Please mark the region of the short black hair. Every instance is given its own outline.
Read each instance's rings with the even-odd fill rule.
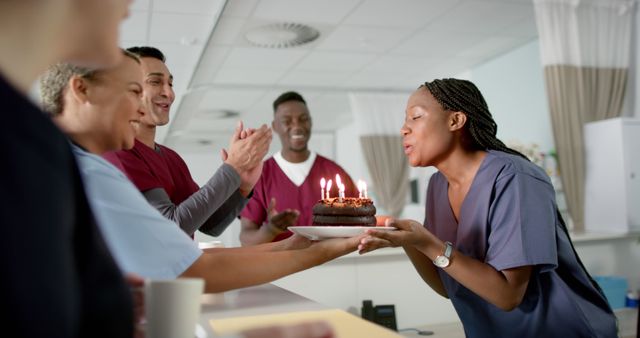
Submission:
[[[273,103],[274,114],[279,105],[285,102],[292,101],[296,101],[304,103],[306,106],[306,102],[302,96],[298,93],[293,91],[282,93]]]
[[[141,58],[144,57],[149,57],[157,59],[163,62],[166,62],[166,58],[164,54],[158,49],[154,47],[146,46],[134,46],[136,47],[131,47],[126,49],[127,51],[132,53],[136,55]]]

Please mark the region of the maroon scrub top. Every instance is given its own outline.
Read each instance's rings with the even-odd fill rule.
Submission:
[[[327,181],[331,179],[335,182],[335,175],[339,174],[345,187],[345,197],[358,197],[357,188],[350,177],[344,169],[334,162],[322,156],[317,155],[308,175],[300,186],[296,186],[286,175],[279,166],[273,157],[265,160],[261,176],[254,188],[253,196],[240,216],[248,219],[257,224],[263,225],[267,223],[267,208],[272,197],[276,199],[276,210],[294,209],[299,210],[300,214],[296,226],[308,226],[312,224],[312,206],[319,201],[321,192],[320,181],[323,176]],[[274,241],[282,240],[292,235],[291,231],[286,231],[275,237]],[[336,197],[338,191],[334,182],[330,195]]]
[[[194,181],[184,160],[174,151],[164,146],[157,144],[159,151],[154,150],[136,139],[133,149],[106,153],[103,157],[122,170],[141,192],[156,188],[163,188],[173,203],[177,205],[181,203],[194,193],[199,190],[199,187]]]

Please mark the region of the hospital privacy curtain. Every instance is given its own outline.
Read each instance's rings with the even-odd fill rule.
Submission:
[[[618,116],[621,114],[629,69],[632,24],[634,0],[534,0],[535,10],[546,88],[550,109],[553,133],[558,156],[560,175],[569,210],[576,230],[583,230],[585,163],[583,128],[585,123]]]
[[[376,203],[393,217],[400,217],[408,197],[409,181],[408,162],[403,150],[400,129],[404,120],[404,111],[408,95],[377,93],[353,93],[349,95],[351,108],[354,114],[354,119],[356,124],[363,153],[371,177],[372,188],[375,192],[377,199]]]

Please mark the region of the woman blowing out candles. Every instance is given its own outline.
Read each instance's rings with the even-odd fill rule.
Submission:
[[[399,231],[384,231],[368,230],[369,236],[361,240],[359,251],[363,253],[384,247],[402,246],[421,277],[432,289],[451,300],[462,322],[467,337],[616,337],[616,319],[597,284],[591,279],[572,246],[565,224],[558,212],[553,186],[543,170],[530,162],[525,156],[505,146],[496,136],[497,126],[480,91],[469,80],[443,79],[425,83],[409,97],[404,124],[401,130],[405,152],[412,166],[435,166],[439,171],[431,177],[427,191],[426,217],[423,224],[410,220],[387,220],[387,225],[396,227]]]

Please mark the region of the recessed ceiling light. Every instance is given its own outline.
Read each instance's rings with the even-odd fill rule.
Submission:
[[[193,37],[191,37],[183,36],[180,40],[180,44],[189,46],[197,44],[198,42],[197,38]]]
[[[245,33],[246,40],[254,46],[270,48],[287,48],[299,46],[316,40],[320,35],[319,31],[312,27],[303,24],[295,23],[273,23],[253,28]]]
[[[239,116],[240,114],[238,111],[226,109],[208,109],[210,110],[205,110],[201,111],[202,115],[208,117],[208,118],[223,119],[229,119],[234,118]]]

